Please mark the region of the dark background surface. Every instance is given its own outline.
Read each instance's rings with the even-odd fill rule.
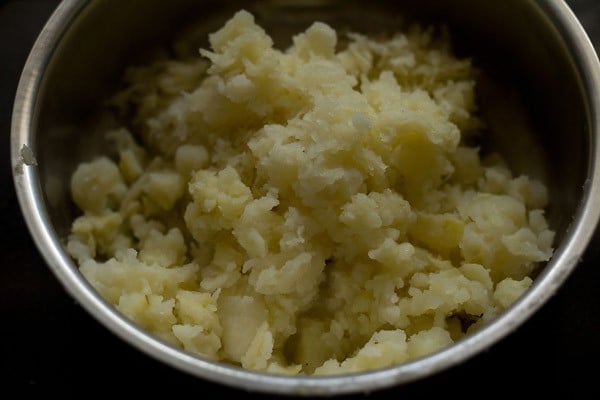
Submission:
[[[21,69],[37,35],[59,1],[53,0],[0,0],[0,131],[3,139],[0,178],[0,244],[5,259],[0,265],[0,381],[1,388],[42,389],[47,394],[68,394],[81,385],[89,391],[78,393],[84,396],[98,390],[107,390],[117,393],[134,390],[139,394],[152,393],[162,389],[194,396],[206,396],[209,390],[219,396],[231,396],[239,398],[269,398],[259,393],[249,393],[207,382],[172,369],[141,353],[116,337],[89,315],[70,298],[46,266],[31,239],[20,213],[11,176],[9,141],[10,123],[13,99]],[[564,395],[570,398],[600,398],[600,251],[600,239],[595,239],[581,263],[554,297],[534,316],[516,331],[483,353],[454,368],[421,381],[367,395],[344,396],[344,398],[386,398],[431,397],[443,393],[462,398],[485,398],[492,395],[506,395],[517,399],[528,393],[535,396]],[[600,50],[600,0],[569,0],[570,5],[587,31],[596,48]],[[49,388],[61,390],[49,392]]]

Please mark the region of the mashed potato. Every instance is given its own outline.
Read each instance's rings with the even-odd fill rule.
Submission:
[[[340,39],[330,26],[317,22],[293,38],[293,45],[284,51],[274,48],[272,40],[247,11],[240,11],[210,37],[210,48],[193,61],[164,60],[128,71],[128,87],[116,97],[122,109],[131,112],[127,126],[107,133],[119,157],[103,156],[80,165],[71,177],[72,198],[83,214],[73,222],[68,248],[87,280],[118,310],[157,337],[194,354],[259,371],[287,374],[338,374],[386,367],[420,357],[449,345],[499,315],[530,287],[535,267],[552,256],[553,235],[543,214],[548,199],[544,184],[524,176],[514,176],[499,156],[483,156],[464,139],[484,130],[476,114],[474,69],[469,61],[453,57],[447,37],[439,39],[431,31],[416,28],[385,38],[372,38],[356,33]]]

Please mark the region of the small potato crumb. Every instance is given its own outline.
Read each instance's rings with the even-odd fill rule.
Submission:
[[[494,300],[501,308],[506,309],[520,297],[532,284],[532,280],[529,276],[517,281],[511,278],[507,278],[497,284],[496,289],[493,295]]]
[[[102,296],[126,316],[161,339],[195,355],[265,373],[329,375],[365,371],[397,365],[443,349],[501,314],[533,284],[532,273],[552,256],[554,235],[543,214],[548,201],[545,184],[529,177],[514,175],[498,155],[485,160],[467,138],[485,132],[477,113],[475,70],[469,59],[460,59],[451,54],[450,38],[419,27],[376,39],[355,32],[342,37],[329,25],[318,22],[294,36],[290,47],[280,51],[250,13],[241,10],[209,37],[210,49],[202,49],[197,60],[169,60],[132,68],[126,72],[127,88],[114,97],[115,104],[130,113],[126,125],[105,134],[115,147],[117,157],[102,156],[83,163],[72,173],[71,195],[81,214],[73,223],[67,248],[85,277]]]
[[[20,151],[21,159],[24,164],[30,166],[36,166],[37,164],[37,160],[32,149],[28,146],[27,145],[23,145]]]

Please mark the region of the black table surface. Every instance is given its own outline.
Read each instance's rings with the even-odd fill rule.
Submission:
[[[3,140],[0,209],[0,245],[5,258],[0,270],[0,387],[24,389],[58,389],[65,394],[80,386],[94,390],[134,389],[141,395],[148,387],[154,392],[160,388],[196,396],[210,393],[241,398],[265,398],[274,397],[258,393],[250,393],[202,380],[166,366],[140,352],[115,336],[73,301],[46,266],[32,240],[22,218],[14,190],[10,164],[9,137],[12,106],[19,75],[31,46],[46,20],[59,2],[55,0],[0,1],[0,130]],[[513,333],[482,353],[453,368],[417,382],[368,394],[349,395],[342,398],[394,398],[407,396],[430,397],[445,393],[464,398],[485,398],[491,395],[504,395],[517,398],[526,393],[537,396],[564,395],[570,398],[600,398],[600,252],[600,239],[594,239],[582,261],[560,289],[536,314]],[[569,0],[569,4],[578,17],[596,47],[600,50],[600,0]]]

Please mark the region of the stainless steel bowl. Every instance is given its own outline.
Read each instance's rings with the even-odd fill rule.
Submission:
[[[600,166],[599,162],[600,66],[588,36],[563,0],[512,0],[485,2],[478,0],[411,0],[397,1],[285,0],[232,2],[184,0],[87,1],[66,0],[61,3],[43,29],[28,58],[17,91],[12,120],[11,145],[14,180],[22,211],[34,241],[55,275],[70,295],[112,332],[141,351],[173,367],[203,379],[251,391],[297,395],[333,395],[373,391],[421,379],[458,364],[489,347],[519,327],[551,297],[577,265],[593,235],[600,215]],[[479,87],[481,110],[491,120],[491,144],[504,153],[515,170],[543,178],[548,184],[551,203],[547,216],[556,233],[556,253],[540,272],[532,288],[502,316],[478,332],[435,354],[396,367],[359,374],[328,377],[285,377],[252,372],[198,358],[160,342],[119,314],[90,287],[63,247],[76,211],[70,200],[67,183],[76,164],[104,150],[95,132],[102,103],[118,87],[125,65],[142,60],[146,49],[172,39],[172,33],[190,23],[201,47],[203,38],[241,6],[253,12],[261,23],[285,45],[287,37],[319,19],[338,27],[370,32],[397,29],[402,16],[423,21],[447,23],[455,38],[458,52],[472,57],[487,73],[488,80]],[[507,117],[517,129],[505,130]]]

